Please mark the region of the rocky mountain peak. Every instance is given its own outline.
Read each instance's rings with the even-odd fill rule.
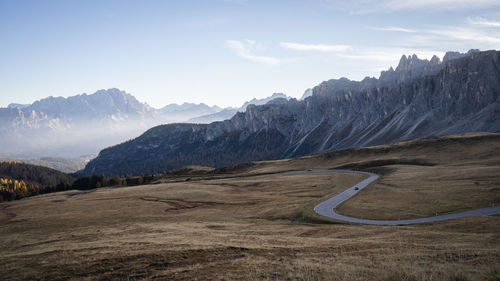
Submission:
[[[391,67],[386,71],[382,71],[378,83],[384,85],[388,83],[395,83],[413,80],[421,77],[425,75],[434,74],[441,69],[442,63],[440,59],[435,54],[430,61],[426,59],[421,59],[415,54],[411,55],[403,55],[400,60],[395,70]]]
[[[452,51],[448,51],[443,58],[443,62],[448,62],[448,61],[460,58],[465,56],[467,55],[459,52]]]
[[[406,57],[404,54],[401,58],[397,67],[396,68],[396,72],[406,72],[413,71],[422,67],[429,62],[425,59],[423,60],[419,59],[414,53],[413,55]]]
[[[136,115],[153,114],[153,109],[148,105],[139,101],[132,95],[116,88],[112,88],[107,90],[99,90],[90,95],[84,94],[73,96],[67,98],[59,97],[51,97],[37,101],[26,109],[33,109],[39,112],[44,112],[51,116],[59,117],[74,116],[86,117],[91,119],[114,115]]]
[[[398,66],[405,65],[407,64],[408,58],[407,59],[406,55],[403,54],[399,61]]]
[[[271,99],[280,98],[287,98],[287,96],[283,93],[273,93],[271,97]]]
[[[263,105],[267,103],[272,100],[280,98],[288,100],[290,98],[283,93],[273,93],[272,96],[261,99],[254,98],[251,100],[244,103],[237,111],[240,112],[245,112],[248,106],[251,105]]]
[[[472,48],[468,53],[464,54],[456,52],[447,52],[442,62],[437,55],[432,56],[431,60],[425,59],[420,59],[416,54],[410,55],[402,55],[396,68],[391,67],[385,71],[381,71],[379,79],[367,77],[360,81],[352,81],[346,78],[333,79],[323,82],[319,85],[313,88],[313,95],[327,95],[336,93],[343,95],[342,91],[351,91],[376,87],[381,87],[393,84],[409,82],[427,75],[433,75],[439,72],[443,67],[446,62],[453,59],[460,58],[474,54],[481,51]]]
[[[466,53],[462,53],[455,51],[448,51],[443,58],[443,63],[445,63],[451,60],[459,59],[464,57],[469,56],[472,54],[480,52],[480,50],[478,49],[471,49]]]
[[[301,98],[300,99],[302,100],[312,95],[313,91],[311,88],[309,88],[305,90]]]
[[[21,109],[26,107],[30,105],[28,104],[23,104],[15,103],[11,103],[6,107],[9,108],[19,108]]]
[[[440,58],[435,55],[434,54],[430,61],[430,64],[433,65],[438,65],[442,63],[440,59]]]

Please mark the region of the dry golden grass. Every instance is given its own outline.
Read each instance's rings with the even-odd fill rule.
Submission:
[[[500,166],[476,166],[472,165],[456,166],[442,166],[424,167],[404,165],[395,165],[391,167],[392,172],[381,179],[338,208],[338,212],[351,216],[378,219],[401,219],[425,217],[448,213],[487,207],[500,204],[500,175]]]
[[[399,144],[383,149],[354,150],[334,155],[323,155],[292,160],[269,161],[234,170],[227,174],[200,174],[178,175],[163,179],[162,183],[144,186],[99,189],[86,194],[67,196],[65,192],[39,196],[25,200],[0,204],[0,279],[89,280],[143,280],[396,280],[500,280],[500,216],[468,218],[429,224],[399,227],[351,225],[333,222],[313,214],[312,206],[361,180],[364,176],[351,174],[317,174],[286,176],[276,176],[271,173],[312,168],[322,169],[361,164],[384,175],[374,186],[370,186],[341,207],[341,211],[353,215],[390,217],[394,216],[409,217],[427,214],[439,206],[443,212],[484,206],[499,198],[498,152],[500,137],[469,137],[426,145]],[[382,164],[387,159],[406,159],[406,164]],[[427,166],[414,159],[424,159],[435,166]],[[385,160],[374,166],[372,160]]]

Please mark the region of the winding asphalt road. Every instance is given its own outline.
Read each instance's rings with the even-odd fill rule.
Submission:
[[[360,224],[381,225],[405,225],[440,221],[471,216],[487,216],[500,214],[500,206],[485,208],[430,217],[404,220],[374,220],[351,217],[338,214],[335,210],[339,205],[349,199],[375,180],[380,177],[374,173],[346,170],[309,170],[286,173],[281,175],[293,175],[313,173],[351,173],[368,175],[369,177],[349,188],[341,193],[322,202],[315,206],[314,211],[318,214],[330,218],[343,221]]]

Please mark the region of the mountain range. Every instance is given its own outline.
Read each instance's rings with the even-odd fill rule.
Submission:
[[[231,119],[207,124],[171,124],[154,127],[136,138],[102,150],[97,157],[88,163],[83,173],[90,174],[125,174],[154,173],[194,164],[215,167],[226,166],[247,161],[277,159],[301,156],[337,149],[374,145],[435,135],[477,131],[500,132],[500,102],[498,98],[500,91],[500,52],[471,50],[467,53],[447,52],[442,61],[435,55],[431,60],[419,59],[416,55],[408,56],[403,55],[397,67],[382,72],[379,78],[366,78],[361,81],[352,81],[346,78],[328,80],[314,87],[310,95],[306,91],[304,100],[277,98],[261,106],[248,105],[245,111],[236,113]]]
[[[133,95],[115,88],[105,90],[100,90],[91,95],[84,94],[67,97],[50,97],[39,100],[31,104],[20,104],[12,103],[6,108],[0,108],[0,157],[28,158],[32,161],[43,163],[34,158],[55,157],[71,158],[79,161],[82,155],[96,154],[102,148],[131,139],[148,129],[156,125],[180,122],[188,122],[207,123],[231,118],[235,113],[232,108],[223,109],[219,107],[193,103],[173,104],[157,109],[138,101]],[[270,97],[261,100],[254,99],[248,103],[262,104],[274,98]]]
[[[154,109],[148,105],[140,102],[133,96],[117,89],[101,90],[91,95],[83,94],[66,98],[60,97],[49,97],[27,105],[10,104],[8,108],[0,108],[0,133],[4,136],[0,141],[0,155],[11,157],[26,157],[30,158],[50,156],[67,157],[77,157],[88,154],[94,154],[100,149],[117,142],[123,142],[151,126],[162,124],[151,122],[156,114]]]
[[[191,119],[211,114],[215,114],[223,110],[223,108],[216,106],[209,106],[203,103],[198,104],[192,103],[185,103],[181,104],[170,104],[164,107],[157,110],[159,114],[165,117],[165,123],[186,122]]]
[[[233,116],[238,112],[245,112],[247,107],[252,104],[253,105],[262,105],[267,103],[275,99],[280,98],[289,99],[292,97],[288,97],[282,93],[275,93],[269,97],[261,99],[254,98],[251,100],[246,102],[239,108],[226,108],[218,112],[213,113],[192,118],[187,121],[187,123],[211,123],[216,121],[220,121],[224,120],[229,119]]]

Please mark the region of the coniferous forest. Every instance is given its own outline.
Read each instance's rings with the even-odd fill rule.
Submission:
[[[160,175],[151,176],[147,175],[134,176],[130,175],[124,176],[115,175],[110,177],[104,175],[80,176],[71,175],[49,168],[25,163],[9,161],[10,162],[0,162],[0,202],[14,200],[35,195],[47,193],[74,189],[83,190],[111,186],[131,186],[149,183],[154,180],[159,179]]]

